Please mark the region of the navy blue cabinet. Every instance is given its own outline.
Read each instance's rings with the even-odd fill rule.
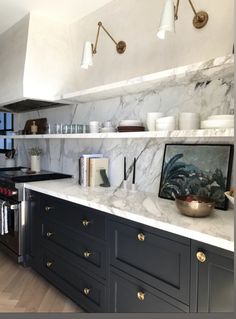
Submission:
[[[233,253],[180,236],[125,219],[110,215],[103,212],[39,193],[28,191],[29,209],[28,253],[31,266],[84,309],[89,312],[155,312],[159,313],[186,312],[225,312],[233,310],[234,283],[233,276]]]
[[[232,252],[227,251],[196,241],[192,241],[191,254],[192,255],[191,262],[192,275],[191,276],[191,312],[234,312],[234,256]]]

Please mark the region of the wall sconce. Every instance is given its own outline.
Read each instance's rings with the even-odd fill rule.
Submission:
[[[93,65],[93,54],[94,56],[97,52],[97,47],[100,31],[101,27],[105,32],[115,44],[117,53],[122,54],[125,52],[126,48],[126,43],[123,41],[116,42],[109,32],[106,29],[103,25],[102,22],[98,22],[98,27],[95,44],[94,46],[91,42],[86,41],[84,47],[81,64],[81,68],[86,69],[88,69],[88,67]]]
[[[177,0],[176,6],[174,5],[174,1],[172,0],[166,0],[162,15],[161,20],[160,26],[157,35],[157,37],[161,39],[165,39],[165,32],[167,31],[171,32],[175,32],[175,22],[178,18],[178,14],[179,4],[180,0]],[[207,12],[203,11],[201,11],[197,12],[195,9],[193,4],[191,0],[188,0],[191,7],[194,13],[193,24],[194,27],[198,29],[202,28],[207,24],[208,20],[208,16]]]

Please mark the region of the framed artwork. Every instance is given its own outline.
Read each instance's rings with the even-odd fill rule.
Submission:
[[[159,197],[174,200],[176,195],[187,195],[191,194],[196,195],[200,195],[205,197],[209,197],[215,200],[215,208],[219,209],[226,210],[228,201],[224,194],[229,189],[232,170],[233,156],[233,145],[225,144],[218,145],[208,144],[166,144],[164,154],[159,192]]]

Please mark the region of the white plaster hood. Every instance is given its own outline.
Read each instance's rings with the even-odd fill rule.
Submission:
[[[66,103],[62,101],[58,101],[60,95],[69,91],[74,90],[73,79],[74,74],[73,69],[70,48],[70,34],[68,26],[34,14],[29,14],[9,29],[0,35],[0,109],[4,111],[16,112],[15,113],[38,109],[65,105]]]

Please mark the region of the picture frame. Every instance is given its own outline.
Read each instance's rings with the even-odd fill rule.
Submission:
[[[231,179],[233,158],[234,146],[231,144],[165,144],[165,147],[162,166],[159,192],[158,196],[165,199],[174,200],[175,196],[192,194],[211,198],[215,200],[215,208],[225,210],[228,208],[228,200],[223,193],[229,189]]]

